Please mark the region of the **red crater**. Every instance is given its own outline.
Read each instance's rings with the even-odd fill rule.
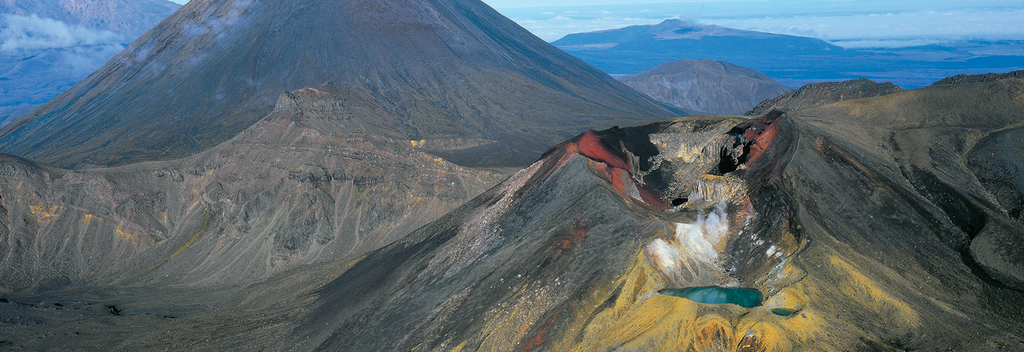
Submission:
[[[574,142],[560,144],[568,153],[575,152],[590,159],[602,163],[597,166],[600,171],[599,175],[611,183],[614,189],[624,198],[630,198],[631,190],[635,189],[639,196],[642,205],[650,210],[659,211],[670,208],[649,190],[644,188],[633,176],[632,171],[635,167],[621,155],[629,152],[623,147],[623,153],[617,152],[609,146],[604,139],[591,130],[587,130]]]

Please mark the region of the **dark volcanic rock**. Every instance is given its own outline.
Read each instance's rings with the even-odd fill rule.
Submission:
[[[756,71],[724,62],[706,59],[696,60],[684,60],[666,63],[644,72],[638,74],[619,77],[619,81],[657,100],[677,107],[692,114],[702,113],[716,115],[740,115],[749,110],[760,102],[789,92],[791,89]]]
[[[937,87],[803,109],[788,115],[774,114],[752,120],[698,117],[676,119],[649,126],[585,134],[549,152],[546,157],[457,211],[368,256],[311,296],[317,300],[292,328],[275,330],[288,337],[275,347],[305,350],[552,350],[563,351],[676,349],[713,350],[714,345],[736,350],[777,351],[825,349],[854,350],[1024,349],[1024,286],[1020,285],[1024,225],[993,200],[1013,191],[980,183],[1003,175],[969,166],[968,157],[978,140],[994,139],[976,146],[1006,170],[1023,168],[1016,144],[998,146],[1007,128],[1014,129],[1024,117],[1024,79],[951,87]],[[661,295],[662,290],[716,287],[756,289],[765,299],[757,304],[739,305]]]
[[[1024,348],[1024,289],[1019,283],[1024,233],[1015,209],[1020,190],[1011,185],[1022,166],[1018,128],[1024,116],[1024,79],[1007,79],[988,83],[933,87],[754,118],[682,117],[643,127],[587,132],[553,149],[539,161],[461,207],[392,244],[352,261],[285,271],[243,291],[212,313],[176,308],[183,316],[175,319],[138,318],[130,323],[101,311],[81,310],[86,317],[105,314],[109,343],[130,351],[179,344],[195,349],[348,350],[569,351],[620,350],[732,350],[775,351],[812,350],[1019,350]],[[30,347],[40,344],[38,336],[69,331],[92,318],[77,318],[24,330],[9,341]],[[757,303],[731,304],[712,296],[690,299],[663,293],[695,291],[716,293],[755,290],[763,299]],[[169,303],[127,297],[114,305],[129,317],[142,311],[167,311]],[[12,300],[26,317],[48,305],[43,298]]]
[[[446,144],[374,136],[403,121],[387,114],[386,105],[357,89],[329,85],[285,93],[271,115],[227,142],[190,158],[71,172],[8,156],[0,166],[0,252],[5,286],[31,282],[34,295],[4,293],[0,305],[4,346],[28,350],[75,350],[102,346],[135,351],[187,346],[190,350],[496,351],[719,350],[756,351],[1024,350],[1024,223],[1020,221],[1024,79],[1010,78],[991,82],[931,87],[757,117],[682,117],[645,126],[584,133],[551,149],[538,161],[461,206],[385,246],[391,229],[406,229],[430,217],[417,212],[456,204],[444,196],[466,194],[487,177],[415,151],[412,146],[442,150],[444,146],[481,147],[483,142],[466,138]],[[740,290],[754,301],[727,301]],[[704,291],[705,298],[674,294]]]
[[[934,85],[941,85],[960,84],[989,82],[1001,79],[1010,78],[1024,78],[1024,70],[1019,70],[1006,73],[993,73],[970,75],[966,74],[962,74],[945,78],[932,84]]]
[[[774,110],[785,112],[797,110],[813,106],[826,104],[840,101],[872,97],[895,93],[903,89],[889,82],[879,83],[863,78],[839,82],[812,83],[782,95],[761,102],[751,110],[743,114],[749,116],[759,116]]]
[[[471,138],[494,141],[495,147],[471,157],[452,159],[467,164],[525,165],[551,146],[589,127],[634,124],[678,115],[666,107],[634,91],[601,72],[547,44],[477,0],[401,0],[290,1],[278,0],[201,0],[188,3],[84,81],[0,132],[0,151],[69,168],[180,158],[205,150],[234,136],[270,112],[280,92],[328,82],[375,97],[390,114],[401,118],[400,130],[408,139]]]
[[[73,171],[43,166],[5,154],[0,162],[0,254],[0,295],[21,295],[83,285],[220,287],[257,282],[297,266],[351,259],[391,242],[446,213],[499,181],[501,175],[462,168],[430,155],[414,151],[408,140],[393,140],[379,130],[394,128],[374,114],[377,104],[328,86],[285,93],[273,113],[227,142],[190,158],[109,168]],[[360,111],[359,117],[346,116],[343,111]],[[324,107],[351,109],[330,111]]]
[[[294,347],[301,350],[538,350],[658,350],[667,346],[703,350],[718,346],[739,350],[778,351],[825,349],[853,350],[1024,349],[1024,288],[1013,277],[1020,277],[1024,226],[993,200],[1009,190],[980,184],[977,179],[1000,178],[991,171],[968,168],[965,157],[978,139],[993,138],[1024,118],[1024,80],[1004,80],[990,84],[899,92],[887,96],[820,106],[780,117],[776,114],[749,121],[736,119],[682,118],[640,128],[586,134],[549,152],[545,158],[462,208],[399,242],[371,254],[315,293],[316,302],[276,348]],[[660,290],[710,286],[752,288],[765,297],[754,307],[696,301],[659,294]],[[1023,168],[1016,145],[997,146],[995,141],[978,145],[1005,170]]]

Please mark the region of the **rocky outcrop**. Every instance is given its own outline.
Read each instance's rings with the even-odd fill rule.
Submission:
[[[761,102],[751,110],[746,112],[745,116],[759,116],[774,110],[785,112],[797,110],[809,107],[847,100],[866,98],[890,94],[901,91],[901,88],[889,82],[879,83],[863,78],[839,82],[832,82],[812,83],[787,93]]]
[[[972,75],[964,74],[948,77],[947,77],[932,84],[934,85],[968,84],[971,83],[980,83],[989,82],[1001,79],[1010,78],[1024,78],[1024,70],[1019,70],[1006,73],[996,73],[978,74]]]
[[[706,59],[696,60],[683,60],[667,63],[638,74],[619,77],[619,81],[661,102],[678,107],[692,114],[731,115],[740,115],[748,111],[762,101],[782,95],[791,89],[756,71],[724,62]]]
[[[111,345],[134,350],[179,344],[200,350],[248,349],[297,350],[597,350],[722,349],[765,351],[816,350],[975,350],[1024,348],[1024,286],[1020,284],[1023,234],[1019,210],[1020,122],[1024,117],[1024,78],[974,84],[945,85],[746,119],[734,117],[683,117],[640,127],[586,132],[555,147],[540,160],[449,213],[386,246],[343,261],[295,266],[242,286],[159,285],[192,275],[178,261],[187,256],[231,252],[248,238],[293,228],[280,247],[266,236],[263,243],[277,253],[302,253],[305,246],[321,248],[325,195],[361,193],[324,191],[345,188],[352,173],[305,159],[282,180],[255,171],[290,162],[244,156],[239,159],[263,163],[245,173],[201,169],[162,173],[168,181],[205,185],[185,194],[199,198],[191,220],[173,225],[186,230],[163,249],[166,262],[125,282],[29,297],[3,297],[4,319],[19,330],[4,339],[14,347],[28,349],[73,349],[79,346]],[[262,153],[258,144],[229,145],[258,135],[297,142],[285,150],[297,154],[319,144],[316,154],[356,156],[355,145],[302,127],[343,122],[315,118],[320,111],[340,109],[320,93],[336,96],[344,92],[323,87],[283,96],[279,111],[299,111],[261,121],[268,124],[225,145],[223,150],[192,161],[226,160],[228,151]],[[47,228],[67,217],[86,228],[71,207],[21,205],[5,193],[0,222],[14,228]],[[30,183],[60,182],[98,172],[51,169],[20,159],[6,161],[0,173]],[[232,209],[261,209],[234,189],[276,182],[278,212],[250,223]],[[124,216],[145,223],[135,210],[190,198],[173,194],[161,202],[124,202],[126,191],[98,200],[111,209],[96,217]],[[352,170],[372,170],[387,158],[356,158]],[[134,243],[125,239],[115,243],[126,251]],[[235,231],[233,225],[252,225],[253,231]],[[147,162],[116,170],[151,168]],[[366,200],[385,203],[392,193]],[[425,183],[399,182],[415,190]],[[75,243],[58,237],[53,243]]]
[[[454,349],[469,350],[657,350],[666,348],[780,351],[825,349],[858,350],[899,350],[1022,348],[1024,287],[1018,282],[1024,225],[1016,217],[1016,190],[998,185],[1016,177],[1007,171],[1022,166],[1017,143],[1001,146],[1024,115],[1024,79],[972,85],[937,87],[812,107],[786,114],[774,113],[754,119],[687,117],[636,128],[588,132],[551,150],[544,158],[467,205],[390,246],[372,253],[316,293],[316,306],[295,325],[278,331],[289,336],[275,347],[311,350]],[[991,169],[977,168],[968,156],[976,154],[998,160]],[[1008,199],[1009,209],[991,199]]]

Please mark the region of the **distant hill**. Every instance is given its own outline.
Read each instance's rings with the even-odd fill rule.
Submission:
[[[706,59],[696,60],[683,59],[675,62],[665,63],[647,71],[638,74],[619,77],[619,81],[657,100],[677,107],[691,113],[699,113],[717,115],[741,115],[763,100],[778,96],[790,91],[791,89],[756,71],[725,62]]]
[[[872,97],[890,94],[898,92],[903,89],[890,82],[878,83],[865,78],[861,78],[853,80],[834,82],[811,83],[797,89],[776,97],[762,101],[744,115],[759,116],[775,110],[785,112],[792,111],[814,106],[848,100]]]
[[[551,146],[587,128],[637,124],[680,114],[614,80],[604,73],[546,43],[479,1],[402,0],[302,1],[263,1],[193,1],[159,24],[91,76],[0,133],[0,151],[69,168],[111,165],[178,158],[198,153],[232,137],[271,112],[280,92],[329,82],[350,92],[374,96],[400,122],[397,128],[404,138],[467,146],[461,151],[446,150],[445,156],[464,165],[521,165],[530,163]],[[470,146],[463,143],[467,138],[479,142]]]
[[[90,74],[161,20],[175,11],[180,5],[164,0],[0,0],[0,93],[0,127],[28,113],[37,106],[55,97]]]
[[[584,33],[571,34],[551,43],[561,49],[613,75],[635,74],[652,68],[662,63],[684,59],[710,59],[728,62],[761,72],[787,86],[796,87],[815,82],[848,80],[863,77],[879,81],[890,81],[902,87],[913,88],[926,86],[943,77],[964,73],[1005,72],[1024,69],[1024,57],[1017,54],[1024,45],[1022,41],[1002,42],[967,41],[959,43],[900,48],[846,49],[819,39],[740,30],[711,25],[701,25],[673,19],[654,25],[642,25]]]

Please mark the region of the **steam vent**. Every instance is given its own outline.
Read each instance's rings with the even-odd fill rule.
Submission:
[[[1024,79],[1010,78],[991,82],[938,86],[757,117],[680,117],[640,127],[587,131],[549,150],[537,161],[474,198],[460,201],[494,179],[410,149],[410,145],[358,135],[327,137],[319,133],[341,123],[298,107],[320,101],[329,88],[291,92],[276,112],[222,146],[181,161],[76,171],[49,168],[9,156],[3,160],[3,299],[0,304],[5,347],[70,349],[101,345],[120,351],[185,347],[198,350],[485,351],[784,351],[1019,350],[1024,347],[1024,290],[1021,203]],[[277,153],[292,153],[242,181],[233,154],[262,160]],[[335,150],[333,158],[363,161],[335,164],[303,150]],[[289,147],[266,149],[271,141],[292,141]],[[433,217],[418,210],[424,204],[438,211]],[[387,179],[395,171],[405,175],[434,175]]]
[[[745,117],[681,116],[535,37],[477,0],[351,0],[347,1],[193,0],[79,85],[0,132],[0,350],[57,351],[582,351],[1024,351],[1024,78],[970,80]]]
[[[922,89],[753,118],[683,117],[641,127],[587,132],[550,150],[542,159],[447,216],[368,256],[308,297],[315,302],[286,332],[293,337],[276,346],[331,350],[560,351],[656,351],[1011,350],[1024,349],[1020,196],[1021,136],[1024,113],[1024,80],[1010,79],[987,83]],[[961,103],[934,110],[930,103],[957,99]]]

